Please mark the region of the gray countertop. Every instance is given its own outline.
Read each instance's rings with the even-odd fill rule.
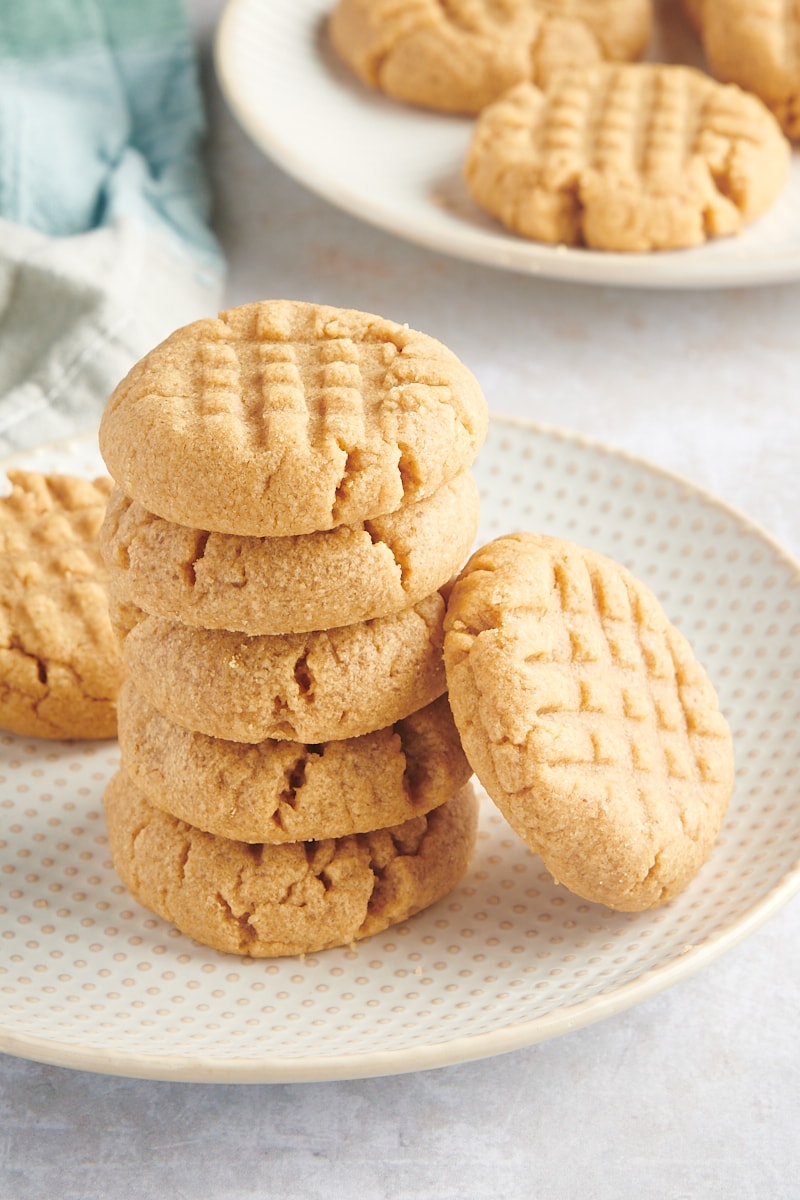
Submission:
[[[156,1082],[110,1077],[0,1056],[0,1196],[9,1200],[172,1197],[387,1198],[579,1197],[583,1200],[789,1199],[800,1195],[800,1043],[797,1026],[800,979],[800,898],[795,898],[762,928],[698,974],[637,1006],[589,1027],[499,1057],[407,1075],[343,1082],[255,1085]],[[259,154],[229,115],[214,83],[207,52],[218,4],[197,0],[190,7],[204,58],[211,123],[209,159],[216,197],[216,223],[230,263],[227,304],[270,296],[313,299],[381,313],[438,336],[468,363],[484,388],[491,410],[581,432],[678,472],[748,513],[794,553],[799,553],[800,470],[800,284],[716,292],[642,292],[539,281],[438,256],[357,222],[302,188]]]

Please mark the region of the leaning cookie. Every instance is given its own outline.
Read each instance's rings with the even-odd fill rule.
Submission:
[[[137,363],[112,394],[102,417],[98,441],[110,473],[125,494],[165,520],[193,528],[245,536],[292,536],[369,520],[431,495],[472,463],[486,435],[489,411],[476,379],[454,354],[434,338],[372,314],[303,302],[266,301],[244,305],[181,328]]]
[[[559,74],[545,90],[522,83],[484,111],[477,121],[464,166],[465,183],[475,201],[516,233],[535,240],[611,251],[638,252],[696,247],[712,237],[736,234],[771,205],[787,181],[791,150],[774,117],[760,101],[737,87],[720,84],[699,71],[683,66],[639,64],[596,68]]]
[[[67,475],[51,475],[15,470],[7,472],[13,489],[0,500],[0,727],[19,734],[50,739],[111,738],[116,733],[116,699],[122,671],[121,658],[108,616],[107,575],[96,541],[111,486],[110,479],[88,480]]]
[[[282,843],[344,836],[399,824],[441,805],[467,782],[471,774],[445,696],[387,728],[356,738],[310,745],[271,739],[254,745],[215,739],[177,725],[161,716],[128,680],[122,685],[119,698],[119,741],[125,773],[147,801],[204,831],[245,842]]]
[[[580,896],[620,910],[637,911],[662,904],[685,888],[708,858],[729,804],[734,775],[732,740],[712,685],[683,635],[672,626],[652,593],[618,563],[565,541],[519,533],[491,542],[473,556],[451,593],[446,624],[445,655],[451,705],[466,753],[480,781],[514,828],[541,857],[556,879]]]
[[[117,773],[106,788],[104,804],[112,862],[122,882],[140,903],[203,944],[225,952],[260,957],[296,955],[348,944],[399,923],[441,899],[456,886],[468,868],[476,837],[477,801],[469,784],[434,811],[390,828],[343,838],[281,845],[250,845],[202,832],[151,805],[123,773]]]
[[[463,566],[477,530],[479,505],[477,486],[466,470],[429,497],[374,520],[315,533],[282,538],[250,538],[204,532],[161,520],[114,488],[99,540],[110,575],[110,587],[116,601],[129,601],[147,612],[208,629],[221,628],[253,634],[280,634],[325,629],[390,615],[410,606],[445,584]]]
[[[339,0],[330,17],[330,35],[335,51],[364,83],[404,102],[450,112],[476,113],[521,80],[540,83],[567,66],[589,66],[601,60],[627,60],[639,57],[649,40],[652,23],[651,0],[511,0],[500,5],[482,0],[416,0],[404,5],[391,0]]]
[[[712,73],[725,82],[737,84],[758,96],[774,114],[787,136],[793,139],[800,138],[800,7],[795,3],[786,3],[782,0],[710,0],[698,8],[697,14],[701,41]]]
[[[254,743],[270,738],[316,743],[358,736],[395,723],[443,694],[446,686],[442,656],[444,597],[437,591],[411,607],[391,616],[324,631],[299,634],[250,636],[223,630],[203,630],[144,613],[130,626],[134,610],[111,613],[122,639],[125,668],[139,690],[159,712],[177,724],[221,739]]]

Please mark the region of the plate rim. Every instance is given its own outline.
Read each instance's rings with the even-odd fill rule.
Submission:
[[[653,966],[610,991],[489,1032],[474,1033],[414,1047],[299,1058],[278,1055],[221,1059],[202,1051],[192,1056],[116,1052],[99,1046],[89,1047],[56,1037],[15,1033],[4,1025],[0,1014],[0,1051],[32,1061],[102,1074],[161,1081],[223,1083],[267,1083],[316,1082],[391,1076],[473,1062],[530,1046],[596,1023],[624,1011],[691,977],[755,932],[800,892],[800,856],[796,857],[773,886],[724,930],[713,932],[668,961]],[[761,539],[800,579],[800,560],[757,522],[703,486],[640,455],[584,434],[526,418],[490,413],[490,424],[504,428],[519,428],[622,461],[685,489]],[[97,444],[97,430],[56,439],[0,458],[2,469],[66,447]]]
[[[229,109],[255,145],[294,180],[343,211],[401,239],[461,260],[538,279],[599,286],[605,285],[648,290],[703,290],[742,287],[759,287],[796,281],[800,276],[800,250],[788,256],[777,251],[755,262],[743,257],[700,260],[686,272],[684,255],[691,254],[693,249],[632,254],[539,244],[501,230],[471,229],[466,242],[457,232],[424,227],[417,218],[405,222],[376,202],[367,199],[316,169],[315,164],[300,156],[272,130],[266,130],[242,83],[243,74],[238,71],[234,45],[241,14],[248,12],[254,0],[227,0],[214,33],[212,52],[215,75]],[[302,16],[305,0],[295,0],[297,16]]]

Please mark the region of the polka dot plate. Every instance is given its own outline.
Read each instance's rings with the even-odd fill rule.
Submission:
[[[100,799],[118,758],[116,743],[49,743],[0,734],[0,939],[0,1050],[51,1063],[129,1076],[206,1082],[318,1080],[397,1073],[479,1058],[543,1040],[613,1014],[686,977],[751,932],[800,889],[800,567],[756,526],[688,483],[621,454],[555,431],[495,420],[474,470],[482,491],[482,541],[520,527],[558,534],[616,557],[653,588],[709,670],[734,733],[738,776],[732,806],[711,859],[685,893],[663,908],[640,914],[615,914],[559,888],[484,796],[479,839],[470,872],[449,897],[404,924],[351,947],[294,959],[254,960],[209,951],[141,908],[119,884],[109,860]],[[21,458],[36,469],[90,474],[103,470],[93,436],[45,447]]]

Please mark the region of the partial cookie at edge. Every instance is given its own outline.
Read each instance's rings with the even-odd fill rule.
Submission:
[[[522,0],[500,7],[477,0],[449,0],[446,5],[433,0],[417,0],[404,6],[384,0],[339,0],[331,14],[329,28],[332,44],[341,59],[367,84],[401,101],[442,111],[475,114],[521,80],[540,84],[564,67],[585,67],[602,60],[635,59],[643,52],[652,31],[651,0],[569,0],[565,2]]]
[[[103,739],[116,735],[116,696],[122,673],[120,653],[109,620],[105,569],[96,540],[111,486],[109,479],[89,480],[73,476],[9,470],[12,491],[0,501],[0,726],[16,734],[49,739]]]

